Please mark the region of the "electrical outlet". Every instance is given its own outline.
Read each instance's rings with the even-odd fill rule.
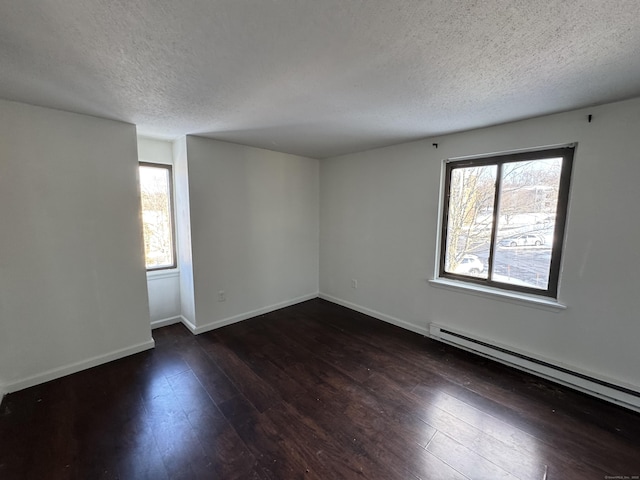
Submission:
[[[225,301],[226,299],[225,291],[224,290],[220,290],[218,293],[218,301],[221,302]]]
[[[357,289],[358,287],[358,283],[356,279],[353,279],[352,278],[351,283],[352,288]]]

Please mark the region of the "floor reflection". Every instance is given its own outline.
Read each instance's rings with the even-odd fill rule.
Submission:
[[[426,450],[471,478],[516,478],[507,472],[512,472],[520,478],[541,478],[544,471],[544,464],[538,452],[538,440],[534,437],[500,418],[500,412],[496,411],[491,415],[442,391],[429,391],[424,387],[418,393],[425,399],[421,419],[438,430],[428,444]]]

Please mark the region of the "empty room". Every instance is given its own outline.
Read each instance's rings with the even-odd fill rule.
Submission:
[[[640,276],[640,2],[623,0],[474,1],[468,0],[193,0],[189,1],[23,0],[1,2],[0,26],[0,480],[19,479],[277,479],[527,479],[640,479]]]

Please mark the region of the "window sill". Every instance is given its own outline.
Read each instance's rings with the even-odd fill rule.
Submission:
[[[510,291],[502,290],[495,288],[472,284],[441,278],[427,280],[431,285],[438,288],[443,288],[456,291],[460,291],[468,294],[505,301],[511,303],[549,310],[556,311],[564,310],[568,307],[554,299]]]
[[[178,277],[180,273],[179,269],[175,268],[176,269],[172,269],[152,270],[146,272],[148,280],[157,280],[165,278],[169,278]]]

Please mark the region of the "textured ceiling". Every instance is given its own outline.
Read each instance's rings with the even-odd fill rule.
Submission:
[[[280,151],[319,158],[627,98],[640,96],[640,0],[421,0],[0,0],[0,98],[136,123],[140,133],[165,138],[194,134]]]

